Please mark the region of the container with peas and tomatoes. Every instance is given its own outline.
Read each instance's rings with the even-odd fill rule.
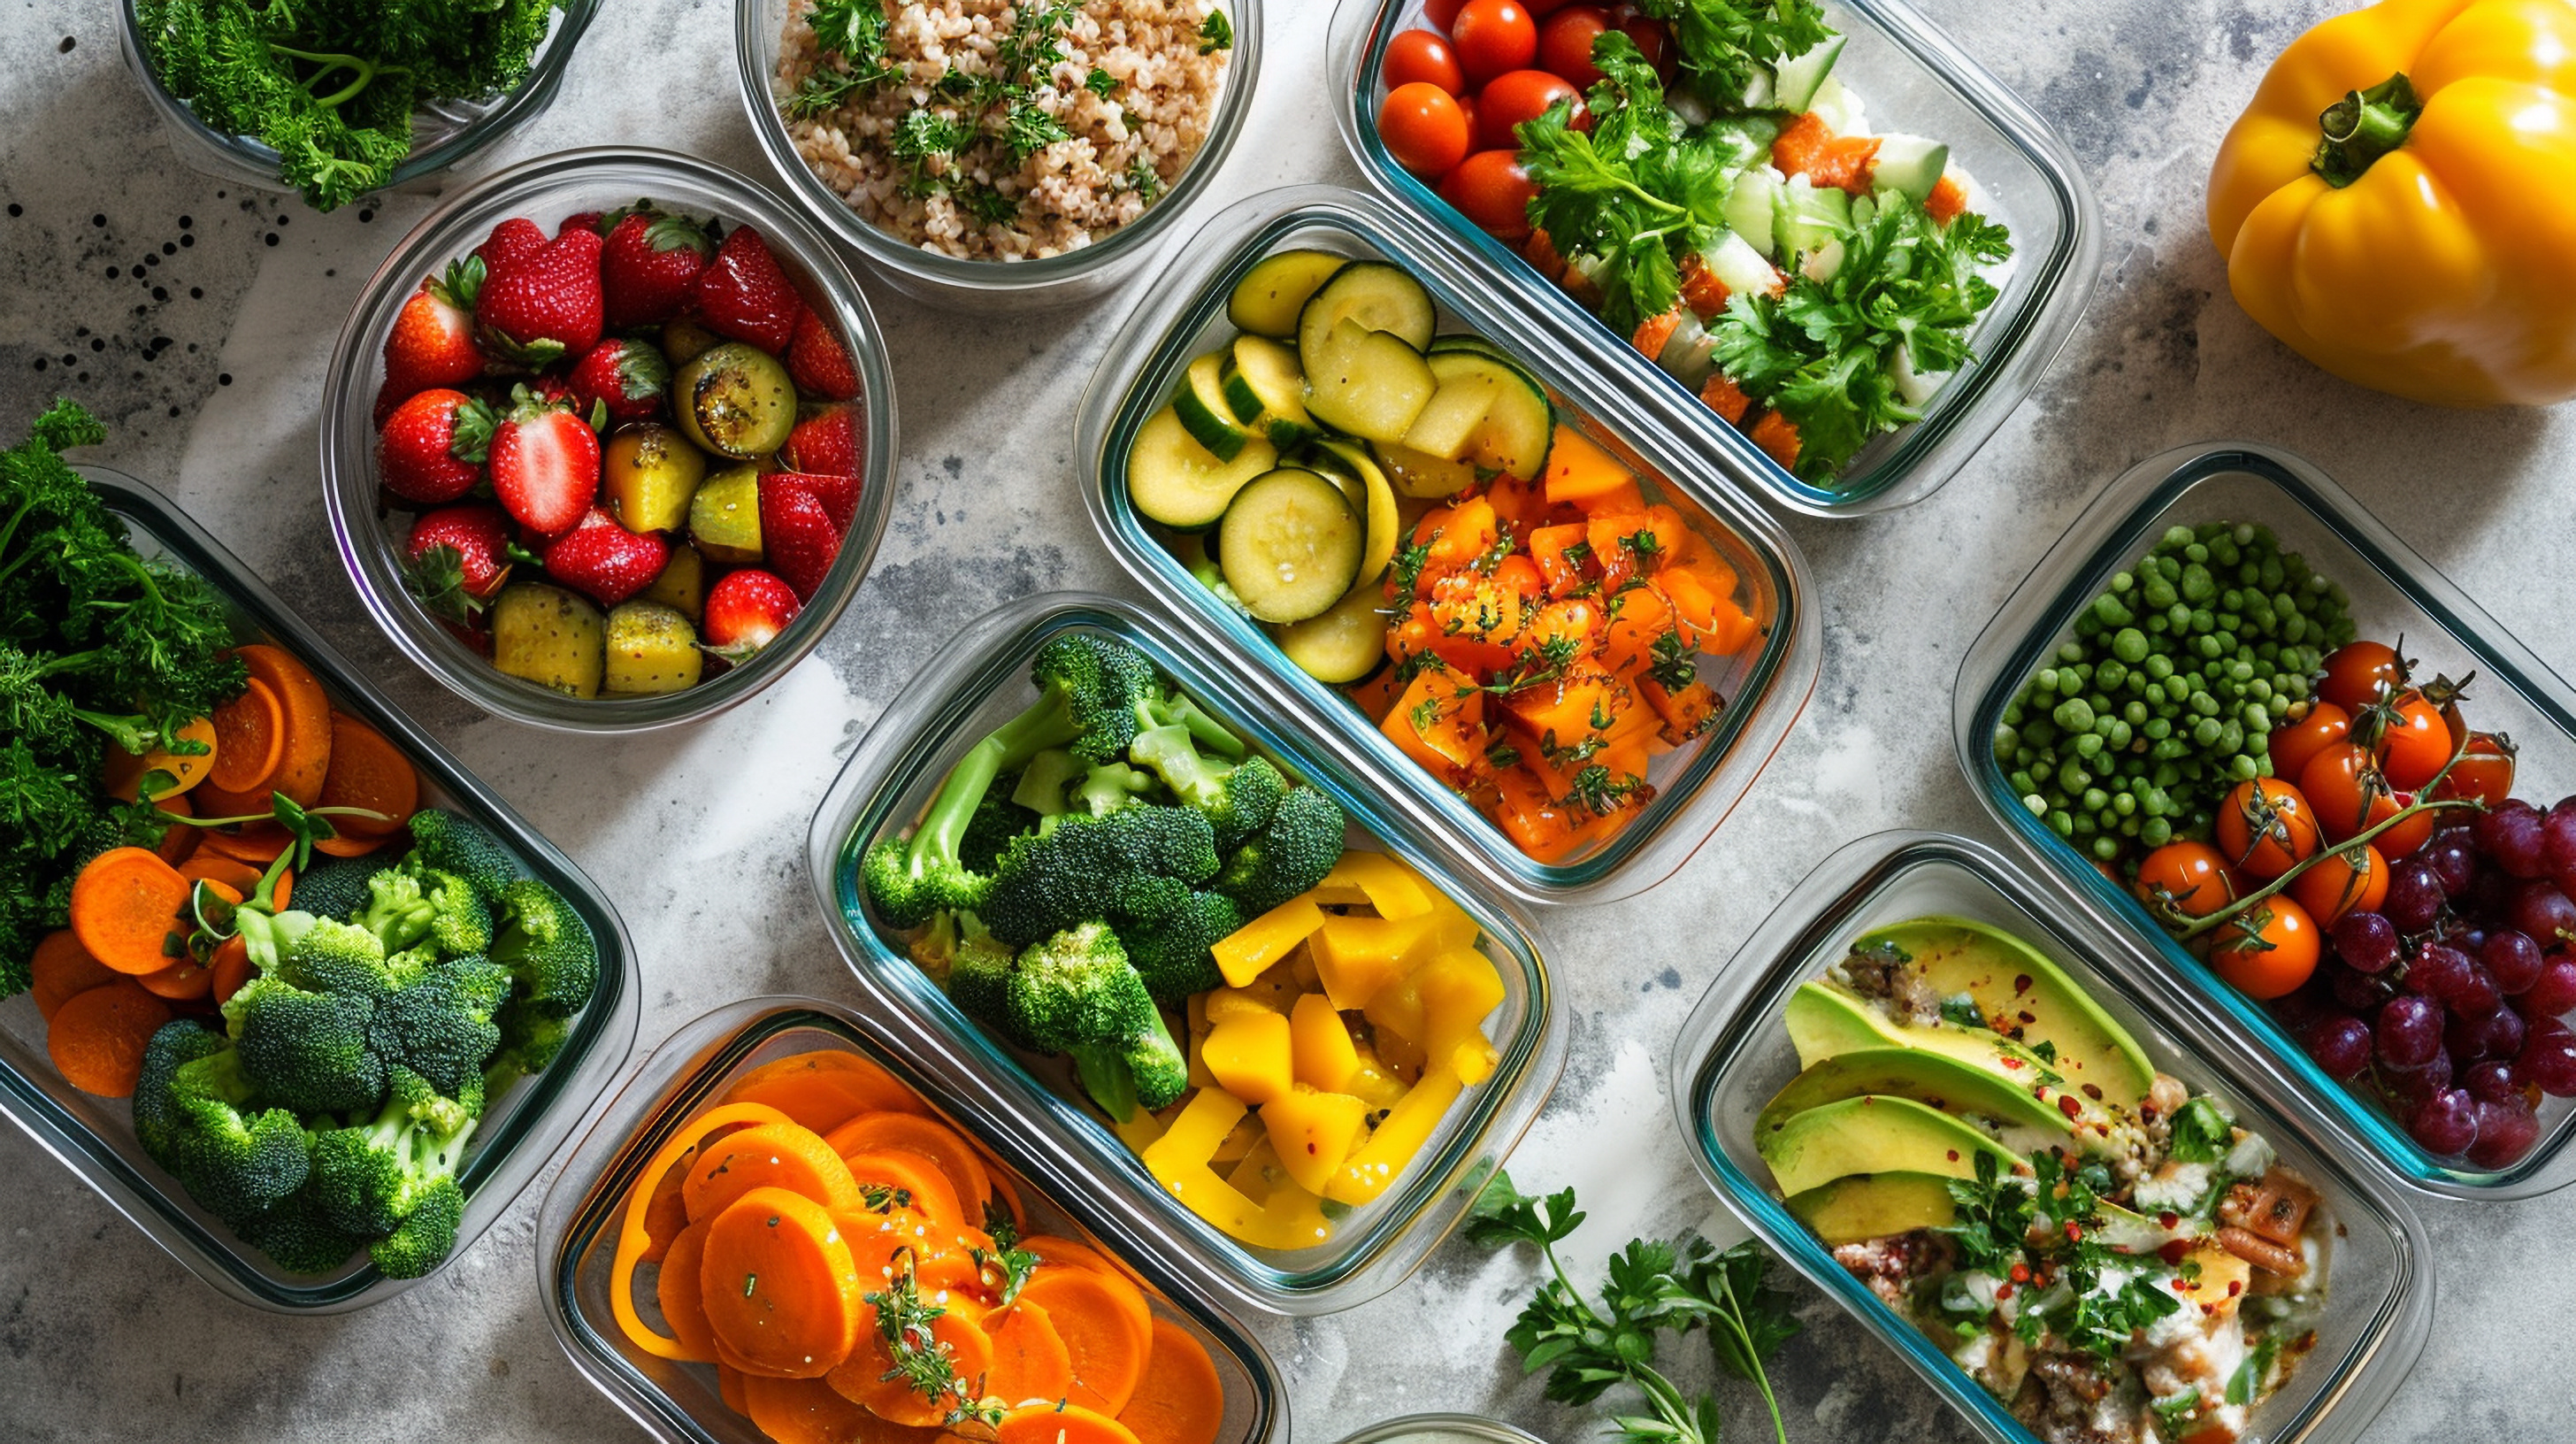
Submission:
[[[2144,461],[2096,500],[1991,623],[1962,666],[1954,716],[1960,758],[1990,812],[2097,905],[2150,937],[2173,977],[2274,1058],[2368,1152],[2416,1186],[2461,1197],[2526,1197],[2570,1182],[2576,1106],[2576,799],[2576,693],[2324,476],[2296,457],[2262,448],[2183,449]]]
[[[1737,8],[1726,25],[1677,0],[1342,0],[1330,37],[1333,98],[1346,141],[1380,190],[1462,238],[1495,280],[1568,319],[1584,357],[1669,413],[1700,452],[1782,505],[1821,515],[1849,514],[1906,504],[1935,489],[2028,390],[2081,311],[2099,258],[2095,203],[2062,143],[2034,114],[1893,0],[1830,5],[1806,0]]]

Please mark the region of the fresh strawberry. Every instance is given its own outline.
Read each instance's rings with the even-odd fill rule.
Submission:
[[[725,236],[693,286],[691,300],[696,314],[715,332],[730,338],[750,342],[776,356],[785,353],[792,342],[803,302],[757,232],[747,225],[736,227]]]
[[[513,410],[494,429],[489,449],[489,464],[495,495],[511,517],[539,534],[553,537],[581,521],[597,493],[601,471],[601,449],[596,432],[569,408],[539,398],[523,386],[515,389]]]
[[[838,532],[845,534],[852,524],[860,496],[860,480],[855,474],[813,473],[781,471],[762,478],[763,487],[774,485],[802,491],[810,495],[820,504]]]
[[[482,281],[482,269],[471,261],[450,267],[446,276],[427,278],[400,308],[385,345],[384,385],[379,397],[378,423],[409,397],[432,388],[457,386],[482,374],[487,361],[474,338],[472,319],[473,290]]]
[[[487,349],[505,360],[530,369],[541,369],[562,357],[584,353],[598,342],[604,326],[600,263],[603,241],[594,231],[570,230],[528,256],[493,270],[484,281],[474,308],[480,336]]]
[[[773,641],[798,614],[801,604],[795,592],[775,574],[755,568],[737,568],[719,579],[705,597],[700,633],[702,650],[731,664],[741,665]]]
[[[819,495],[803,483],[807,479],[793,474],[771,474],[760,477],[757,485],[762,547],[767,564],[792,588],[801,601],[810,601],[817,592],[840,549],[842,534]]]
[[[639,534],[625,530],[608,512],[590,507],[574,527],[552,541],[543,552],[544,567],[551,577],[607,606],[614,606],[650,586],[668,563],[670,546],[658,533]]]
[[[499,508],[487,502],[473,502],[424,513],[414,524],[405,547],[404,583],[407,589],[435,618],[471,630],[480,612],[505,582],[509,569],[509,521]]]
[[[858,397],[860,384],[849,353],[831,327],[815,310],[807,308],[799,316],[785,362],[799,390],[826,400],[845,401]]]
[[[379,434],[377,453],[379,479],[384,487],[409,502],[434,505],[454,501],[474,488],[481,477],[496,422],[489,407],[462,392],[441,388],[419,392],[397,407]]]
[[[863,470],[864,424],[856,406],[844,402],[834,404],[804,408],[785,445],[778,452],[779,465],[786,470],[857,478]]]
[[[661,353],[646,341],[610,336],[585,353],[569,375],[570,388],[580,410],[585,412],[603,404],[609,418],[620,421],[644,420],[661,413],[669,389],[670,367]]]
[[[602,261],[606,324],[620,330],[668,322],[682,310],[714,247],[701,226],[693,220],[656,211],[639,203],[639,207],[619,214],[608,230]]]
[[[603,224],[604,213],[595,211],[573,213],[565,217],[558,227],[558,235],[570,230],[586,230],[604,234],[606,230]]]
[[[535,254],[548,244],[545,232],[533,221],[522,216],[502,221],[471,254],[482,262],[485,277],[493,276]]]

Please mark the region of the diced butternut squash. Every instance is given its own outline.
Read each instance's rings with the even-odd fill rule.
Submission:
[[[1216,944],[1211,951],[1227,984],[1239,988],[1251,982],[1324,924],[1324,915],[1310,896],[1300,896],[1262,914]]]
[[[1235,1015],[1215,1022],[1201,1052],[1207,1068],[1224,1090],[1252,1106],[1262,1106],[1290,1091],[1293,1080],[1291,1028],[1286,1016],[1264,1010]]]
[[[1366,1133],[1367,1104],[1357,1096],[1325,1091],[1296,1091],[1273,1100],[1261,1110],[1271,1144],[1288,1176],[1304,1189],[1319,1193],[1334,1179]]]
[[[1491,960],[1475,949],[1461,949],[1443,953],[1426,964],[1411,981],[1424,1006],[1425,1032],[1422,1042],[1431,1061],[1457,1075],[1463,1084],[1482,1083],[1492,1072],[1496,1054],[1482,1031],[1483,1020],[1505,1000],[1505,988]]]
[[[1442,779],[1463,783],[1485,769],[1485,693],[1473,677],[1439,660],[1418,670],[1381,723],[1381,731],[1404,752]]]
[[[1431,1068],[1380,1123],[1367,1142],[1351,1155],[1324,1190],[1326,1199],[1351,1206],[1365,1205],[1380,1196],[1423,1147],[1463,1090],[1460,1080],[1444,1068]]]
[[[1300,998],[1290,1013],[1293,1075],[1297,1083],[1328,1091],[1341,1090],[1359,1066],[1358,1054],[1346,1024],[1327,995],[1310,993]]]

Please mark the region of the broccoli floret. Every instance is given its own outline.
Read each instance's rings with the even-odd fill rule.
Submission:
[[[483,896],[458,875],[423,863],[417,853],[399,866],[377,872],[369,880],[367,901],[354,921],[379,935],[389,953],[411,948],[427,941],[448,956],[479,954],[492,944],[492,911]]]
[[[274,976],[299,989],[371,1001],[386,994],[415,975],[420,955],[411,953],[389,955],[379,934],[360,924],[318,919],[283,952]]]
[[[1086,766],[1062,748],[1048,748],[1034,755],[1018,775],[1011,794],[1011,803],[1031,814],[1033,828],[1044,819],[1063,816],[1072,810],[1069,798],[1071,788],[1084,774]],[[982,871],[991,872],[991,865]]]
[[[1137,1107],[1158,1108],[1176,1099],[1186,1084],[1186,1065],[1142,980],[1130,964],[1114,931],[1096,920],[1066,930],[1020,952],[1007,977],[1005,995],[1009,1020],[1038,1050],[1068,1054],[1094,1100],[1120,1122],[1132,1117]]]
[[[1177,879],[1187,884],[1203,881],[1217,870],[1212,827],[1202,815],[1181,807],[1136,805],[1097,818],[1070,816],[1045,835],[1018,838],[997,870],[979,914],[998,939],[1021,948],[1053,934],[1122,909],[1142,913],[1156,898],[1147,879]]]
[[[390,992],[375,1005],[369,1031],[380,1057],[409,1069],[443,1094],[456,1095],[481,1090],[486,1063],[503,1043],[497,1016],[512,995],[512,973],[498,964],[478,958],[448,960],[423,969],[416,979]]]
[[[332,1226],[365,1239],[387,1235],[431,1198],[440,1182],[452,1184],[479,1119],[479,1102],[446,1098],[418,1075],[396,1068],[385,1104],[370,1121],[314,1134],[311,1186],[312,1201]]]
[[[1201,749],[1233,762],[1245,758],[1248,746],[1238,734],[1202,710],[1188,696],[1175,692],[1167,692],[1151,706],[1152,725],[1177,725],[1186,729]]]
[[[316,1189],[309,1179],[304,1187],[268,1211],[236,1226],[243,1238],[287,1272],[302,1275],[324,1275],[338,1271],[366,1242],[331,1223],[315,1201]]]
[[[426,1276],[453,1252],[466,1199],[461,1188],[451,1176],[436,1180],[419,1196],[413,1208],[389,1235],[369,1246],[369,1257],[380,1272],[390,1279],[411,1279]]]
[[[485,1064],[484,1083],[487,1096],[496,1096],[518,1078],[542,1073],[554,1062],[571,1038],[573,1020],[542,1013],[515,999],[503,1007],[497,1018],[501,1036],[501,1049]]]
[[[367,904],[369,897],[369,883],[379,869],[370,859],[317,856],[311,868],[296,877],[291,901],[297,910],[335,921],[349,921]]]
[[[530,878],[508,883],[497,905],[503,922],[491,949],[490,960],[506,969],[516,982],[519,999],[540,1013],[568,1018],[585,1006],[596,988],[601,959],[591,930],[570,903],[548,885]]]
[[[1195,733],[1179,721],[1141,731],[1130,751],[1136,761],[1157,773],[1181,803],[1207,815],[1216,833],[1218,850],[1230,853],[1269,822],[1289,790],[1285,777],[1268,760],[1254,756],[1237,762],[1210,759],[1200,751]]]
[[[1154,798],[1163,790],[1155,775],[1119,763],[1090,766],[1073,786],[1072,807],[1080,814],[1097,817]]]
[[[1035,826],[1039,815],[1015,800],[1016,777],[1005,776],[997,780],[977,805],[959,844],[960,862],[970,871],[989,874],[1013,838]]]
[[[1059,701],[1074,732],[1062,742],[1082,762],[1097,764],[1120,761],[1140,725],[1146,725],[1146,709],[1162,696],[1152,664],[1135,648],[1096,633],[1064,632],[1046,641],[1032,660],[1032,679]]]
[[[1255,917],[1316,887],[1343,853],[1346,821],[1340,808],[1319,790],[1300,785],[1287,790],[1270,821],[1230,855],[1213,886],[1235,899],[1247,917]]]
[[[1166,1021],[1158,1011],[1147,1028],[1130,1040],[1119,1056],[1134,1094],[1135,1104],[1123,1113],[1112,1107],[1112,1114],[1122,1121],[1132,1118],[1137,1107],[1153,1113],[1176,1103],[1189,1089],[1187,1058],[1175,1040]],[[1086,1071],[1087,1088],[1093,1072]],[[1083,1062],[1077,1053],[1077,1066]]]
[[[1000,1034],[1011,1046],[1043,1052],[1014,1017],[1009,1000],[1015,959],[1011,949],[993,938],[974,913],[953,914],[953,946],[946,960],[943,985],[952,1001],[968,1017]]]
[[[1169,906],[1150,915],[1117,918],[1114,924],[1132,964],[1156,1000],[1177,1006],[1193,995],[1223,985],[1223,978],[1210,951],[1214,945],[1241,927],[1246,919],[1240,905],[1222,893],[1184,888]]]
[[[430,807],[414,812],[409,825],[415,845],[413,858],[423,865],[463,879],[489,905],[500,906],[504,889],[519,875],[514,857],[483,827],[455,814]]]
[[[303,1115],[359,1111],[375,1107],[385,1094],[385,1064],[370,1043],[369,1024],[375,1004],[367,997],[304,990],[276,974],[265,974],[244,985],[222,1007],[244,1074],[261,1097]]]
[[[164,1026],[148,1042],[132,1106],[137,1136],[147,1154],[179,1180],[194,1200],[237,1228],[283,1201],[305,1182],[310,1166],[310,1137],[295,1114],[283,1108],[254,1109],[257,1094],[230,1039],[223,1032],[184,1018]]]

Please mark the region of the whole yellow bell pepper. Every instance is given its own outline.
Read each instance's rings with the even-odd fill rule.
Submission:
[[[2208,222],[2238,302],[2263,327],[2326,370],[2363,386],[2439,405],[2548,404],[2576,394],[2576,5],[2564,0],[2391,0],[2321,23],[2285,49],[2220,148],[2208,188]]]

